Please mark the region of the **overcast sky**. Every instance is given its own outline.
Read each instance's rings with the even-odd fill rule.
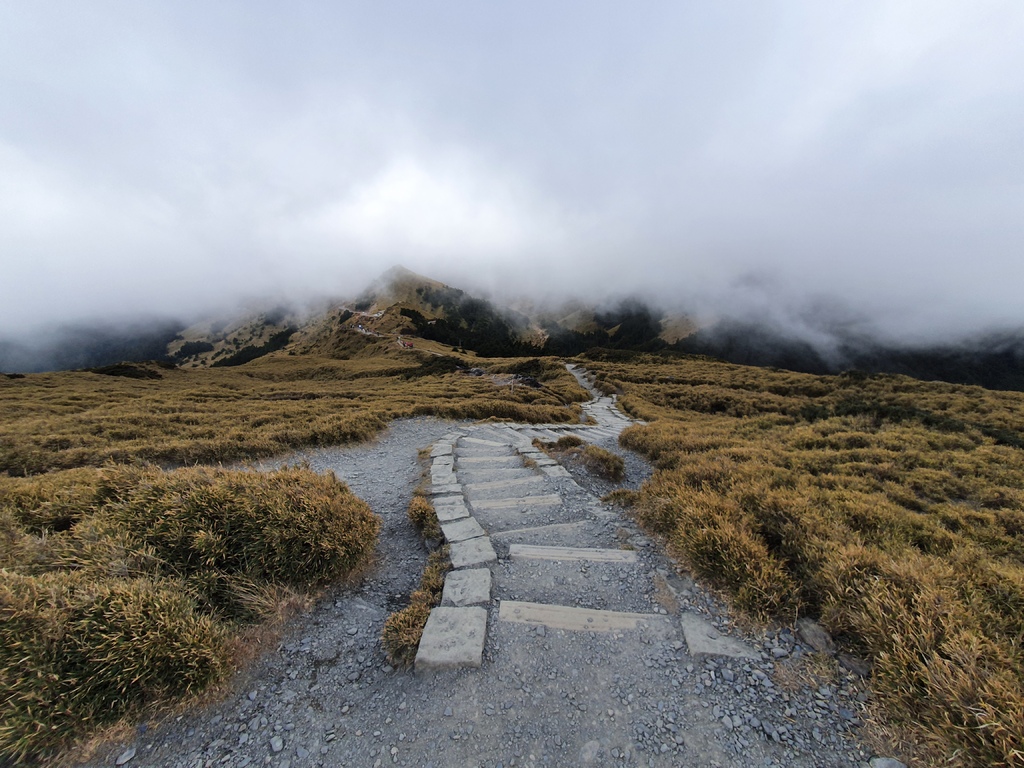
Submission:
[[[894,333],[955,332],[1024,321],[1024,7],[1021,0],[797,2],[359,2],[135,2],[7,0],[0,5],[0,332],[107,314],[188,312],[263,295],[351,294],[384,269],[397,263],[457,285],[508,293],[604,295],[646,290],[668,304],[709,313],[791,312],[805,300],[866,314]]]

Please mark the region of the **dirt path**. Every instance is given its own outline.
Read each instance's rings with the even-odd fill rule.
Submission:
[[[830,685],[803,686],[790,670],[809,651],[785,630],[754,638],[739,634],[722,605],[674,568],[654,544],[616,510],[599,502],[606,485],[572,466],[569,471],[532,448],[532,438],[554,439],[570,432],[617,452],[617,435],[630,421],[615,408],[614,398],[597,398],[585,407],[597,425],[476,425],[420,419],[397,423],[378,441],[368,446],[308,452],[287,460],[307,460],[315,470],[333,470],[385,519],[377,565],[360,586],[333,594],[295,622],[287,637],[239,677],[227,698],[205,709],[140,728],[133,742],[114,745],[93,764],[245,768],[249,766],[502,766],[853,766],[866,763],[871,754],[855,740],[862,695],[851,676]],[[404,512],[421,472],[416,450],[431,445],[432,493],[459,568],[448,576],[446,606],[434,610],[415,670],[394,670],[386,661],[378,639],[385,616],[399,606],[418,580],[426,555]],[[635,487],[650,469],[630,454],[626,482]]]

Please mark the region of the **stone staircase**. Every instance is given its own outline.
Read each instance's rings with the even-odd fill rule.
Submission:
[[[578,485],[564,468],[533,445],[534,438],[550,441],[572,434],[590,443],[615,437],[634,421],[618,412],[614,397],[599,396],[584,371],[568,367],[596,397],[582,408],[595,424],[477,425],[448,433],[432,446],[429,491],[450,550],[454,569],[447,577],[441,606],[432,611],[421,640],[415,664],[417,672],[481,665],[490,625],[499,635],[517,624],[533,632],[643,634],[660,637],[692,633],[702,651],[742,657],[748,652],[739,644],[729,645],[695,615],[684,622],[674,621],[649,600],[655,585],[637,552],[614,538],[617,516]]]

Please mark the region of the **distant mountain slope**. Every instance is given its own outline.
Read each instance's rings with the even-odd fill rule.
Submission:
[[[833,334],[834,344],[827,348],[815,345],[804,339],[752,322],[724,321],[681,339],[674,347],[677,351],[706,355],[739,364],[784,368],[805,373],[832,374],[848,370],[859,370],[869,373],[896,373],[923,380],[934,380],[982,386],[989,389],[1024,390],[1024,329],[974,336],[954,343],[924,345],[916,347],[889,344],[863,336]]]
[[[172,344],[181,328],[181,323],[167,320],[139,322],[127,327],[102,323],[60,328],[52,332],[27,338],[0,340],[0,372],[19,372],[24,373],[85,368],[103,366],[125,361],[156,360],[171,362],[173,358],[168,353],[168,345]]]

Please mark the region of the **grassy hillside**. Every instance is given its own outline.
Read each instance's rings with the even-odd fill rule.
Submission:
[[[0,376],[0,409],[6,416],[0,424],[0,471],[14,476],[138,459],[165,464],[192,464],[272,455],[298,446],[336,444],[369,438],[394,418],[429,414],[453,418],[505,418],[529,421],[575,421],[580,412],[565,405],[587,397],[561,365],[544,363],[543,388],[498,386],[491,378],[468,376],[455,370],[458,365],[479,366],[475,358],[383,349],[374,357],[345,360],[272,354],[239,367],[185,370],[139,365],[119,367],[121,375],[74,372],[39,374],[13,379]],[[154,378],[134,378],[139,371]]]
[[[621,443],[650,457],[658,469],[637,497],[633,513],[647,528],[663,536],[674,554],[724,590],[748,613],[790,621],[800,615],[817,616],[847,650],[872,660],[872,684],[891,715],[953,765],[1024,765],[1024,394],[918,381],[898,376],[818,376],[774,371],[696,359],[620,355],[620,360],[585,360],[607,391],[620,392],[622,406],[650,424],[627,429]]]

